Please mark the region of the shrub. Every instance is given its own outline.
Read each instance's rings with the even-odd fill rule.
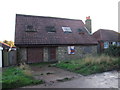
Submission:
[[[120,56],[120,47],[117,47],[116,45],[112,45],[103,52],[106,54],[112,56]]]

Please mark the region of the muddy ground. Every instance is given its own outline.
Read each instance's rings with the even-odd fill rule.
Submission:
[[[118,88],[118,72],[116,71],[105,72],[103,73],[90,75],[88,76],[82,76],[82,75],[71,72],[58,68],[54,67],[50,67],[46,65],[44,67],[34,66],[31,67],[32,71],[33,71],[33,75],[36,79],[40,79],[41,81],[41,79],[45,81],[45,83],[43,84],[31,86],[21,87],[24,88]]]

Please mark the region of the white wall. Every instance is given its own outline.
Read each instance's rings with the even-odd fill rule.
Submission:
[[[0,67],[2,67],[2,51],[3,49],[0,45]]]

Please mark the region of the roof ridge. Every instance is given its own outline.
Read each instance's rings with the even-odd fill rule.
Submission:
[[[75,19],[67,18],[55,17],[47,16],[43,16],[31,15],[20,14],[16,14],[16,16],[20,16],[33,17],[37,17],[46,18],[50,18],[59,19],[72,20],[79,21],[83,21],[80,19]]]

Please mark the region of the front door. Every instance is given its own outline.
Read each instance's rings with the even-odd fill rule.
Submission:
[[[56,47],[49,47],[48,50],[48,57],[49,61],[56,61]]]

